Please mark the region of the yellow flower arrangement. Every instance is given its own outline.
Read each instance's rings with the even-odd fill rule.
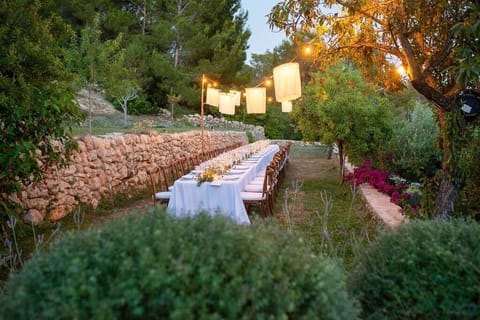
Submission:
[[[202,171],[197,180],[199,182],[196,184],[200,185],[204,182],[211,182],[215,180],[221,173],[221,171],[219,174],[219,170],[213,167],[210,167]]]

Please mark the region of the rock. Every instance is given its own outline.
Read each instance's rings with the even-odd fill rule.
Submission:
[[[67,207],[63,206],[58,206],[54,208],[49,212],[49,214],[48,219],[53,222],[57,221],[63,218],[68,214],[69,210]]]
[[[26,213],[22,218],[23,222],[30,225],[31,224],[35,225],[36,226],[42,223],[44,219],[45,215],[40,212],[39,210],[35,209],[28,209]]]
[[[47,206],[48,203],[46,199],[42,198],[35,198],[33,199],[28,199],[24,200],[24,203],[25,207],[30,208],[38,209],[40,211],[45,210]]]
[[[63,175],[68,176],[72,175],[77,172],[77,167],[73,164],[63,169]]]
[[[89,151],[93,150],[94,148],[94,144],[93,137],[88,135],[88,136],[83,137],[83,141],[85,145],[86,150]]]
[[[88,89],[81,89],[76,95],[80,108],[85,111],[89,112],[89,102],[90,100],[90,105],[93,113],[97,115],[121,115],[122,113],[115,109],[109,101],[105,99],[104,95],[100,93],[95,90],[91,90],[89,94]]]

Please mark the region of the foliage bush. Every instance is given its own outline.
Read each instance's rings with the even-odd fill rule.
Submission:
[[[294,122],[289,113],[285,113],[281,112],[280,106],[275,104],[268,104],[266,108],[266,114],[246,114],[246,107],[244,106],[238,108],[235,115],[231,116],[225,115],[221,115],[231,121],[237,121],[253,125],[264,127],[266,137],[270,139],[300,140],[302,139],[301,133],[295,131]],[[217,108],[211,108],[217,110]]]
[[[388,170],[397,174],[411,181],[421,181],[426,177],[432,177],[441,166],[441,152],[437,146],[439,135],[439,129],[435,119],[434,113],[428,105],[421,104],[417,104],[411,112],[407,113],[406,118],[393,127],[393,135],[388,147],[388,158],[384,162]]]
[[[21,210],[9,196],[20,193],[24,185],[40,183],[44,174],[50,167],[67,165],[74,150],[78,147],[71,135],[71,126],[80,123],[83,117],[74,101],[73,90],[70,86],[72,75],[65,67],[65,51],[62,46],[72,34],[70,28],[53,12],[43,17],[44,3],[40,1],[20,1],[8,2],[2,1],[0,5],[0,19],[2,23],[0,30],[0,46],[3,53],[0,58],[0,211],[0,222],[7,222],[9,215],[16,215]],[[61,148],[58,142],[63,143]]]
[[[155,114],[158,112],[158,107],[157,107],[153,105],[147,100],[141,98],[137,98],[128,102],[128,114],[132,115]],[[123,112],[123,110],[121,106],[119,101],[116,98],[112,103],[117,110]]]
[[[432,220],[430,221],[416,221],[400,226],[394,231],[385,231],[368,247],[357,255],[349,280],[349,289],[361,302],[364,319],[480,319],[480,303],[479,299],[480,287],[480,226],[477,222],[454,220],[450,221]]]
[[[92,229],[82,234],[69,234],[46,251],[35,256],[22,271],[8,281],[5,294],[0,297],[0,318],[32,319],[36,318],[49,319],[134,318],[229,319],[296,318],[349,319],[356,318],[357,309],[346,293],[343,273],[333,261],[314,255],[303,242],[301,238],[264,224],[240,226],[223,217],[212,218],[206,215],[176,220],[158,210],[141,216],[135,215],[116,221],[103,228]]]

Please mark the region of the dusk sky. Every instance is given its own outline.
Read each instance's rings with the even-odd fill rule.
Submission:
[[[282,41],[286,39],[285,35],[283,31],[271,31],[268,24],[266,15],[271,11],[272,7],[281,0],[241,0],[242,8],[248,12],[248,18],[247,25],[252,34],[249,40],[249,45],[250,47],[247,51],[247,63],[250,59],[250,55],[253,53],[260,54],[264,53],[268,50],[272,51],[274,47],[280,45]]]

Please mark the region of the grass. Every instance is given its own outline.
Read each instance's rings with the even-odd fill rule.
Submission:
[[[294,146],[291,151],[288,172],[282,184],[276,204],[275,212],[278,212],[279,222],[287,228],[296,232],[305,239],[314,249],[318,253],[334,257],[344,262],[345,266],[348,268],[354,256],[356,247],[371,241],[375,236],[378,225],[369,212],[355,190],[347,183],[342,183],[337,157],[328,160],[325,147],[311,146],[302,147]]]
[[[139,116],[129,115],[129,123],[126,127],[124,123],[123,116],[121,117],[117,115],[105,116],[97,116],[92,117],[92,128],[90,133],[87,119],[81,126],[75,126],[72,128],[74,136],[84,136],[89,134],[94,135],[101,135],[114,132],[127,133],[134,133],[151,130],[155,130],[159,132],[185,132],[196,128],[191,125],[179,120],[174,122],[173,124],[168,121],[160,120],[160,117],[154,116]]]
[[[338,164],[338,159],[327,160],[325,148],[317,146],[293,146],[290,155],[290,163],[284,180],[280,188],[276,204],[273,223],[277,223],[287,231],[295,232],[314,248],[317,253],[334,257],[344,262],[347,269],[355,253],[355,247],[360,244],[367,243],[375,237],[377,225],[370,215],[362,201],[348,183],[342,184]],[[152,204],[150,197],[150,188],[129,195],[121,194],[112,199],[103,200],[97,210],[87,207],[82,207],[62,220],[60,231],[56,235],[76,229],[83,230],[97,226],[116,217],[125,215],[133,210],[137,214],[146,211]],[[25,261],[35,250],[35,245],[37,238],[43,234],[44,242],[56,231],[57,224],[47,222],[40,227],[35,228],[36,238],[31,228],[27,226],[23,227],[18,242],[22,251],[22,256]],[[0,271],[0,283],[8,277],[8,269],[4,266]],[[0,259],[8,253],[4,247],[0,247]]]
[[[194,130],[200,130],[200,127],[195,126],[182,120],[177,120],[173,123],[170,122],[155,116],[129,116],[129,123],[126,127],[121,117],[121,119],[117,116],[95,116],[92,121],[92,128],[90,132],[87,120],[80,126],[76,126],[72,127],[72,135],[78,137],[89,135],[102,135],[114,132],[121,133],[133,133],[146,132],[152,130],[163,133],[176,133]],[[239,129],[224,127],[216,127],[214,131],[228,131],[235,130],[239,131]]]

